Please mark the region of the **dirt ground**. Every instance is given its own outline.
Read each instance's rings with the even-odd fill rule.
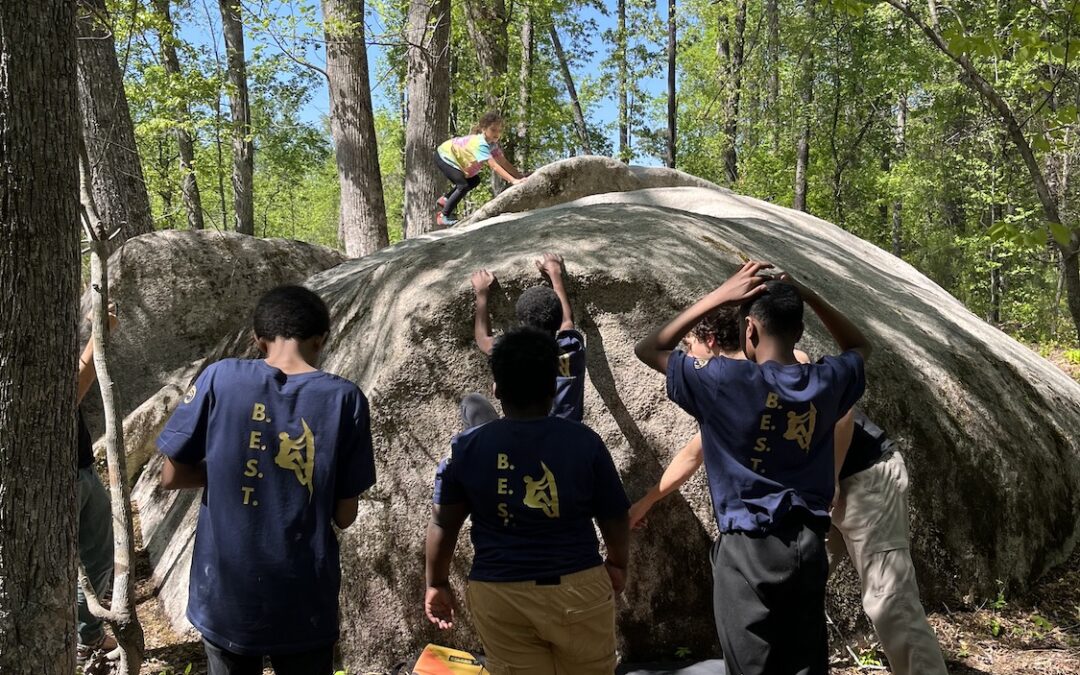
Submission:
[[[1049,574],[1024,596],[988,598],[976,606],[959,609],[940,607],[931,613],[930,620],[939,637],[951,675],[1080,675],[1080,552],[1079,548],[1069,562]],[[207,670],[197,634],[177,635],[163,614],[149,577],[150,569],[145,553],[140,550],[136,566],[138,578],[138,611],[146,636],[146,658],[141,675],[203,675]],[[834,629],[830,635],[832,646],[832,673],[839,675],[889,672],[874,636],[842,635]],[[1080,381],[1080,364],[1071,363],[1061,349],[1045,356]]]

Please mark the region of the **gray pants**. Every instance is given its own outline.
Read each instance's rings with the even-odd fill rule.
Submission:
[[[102,598],[109,593],[114,562],[114,546],[110,497],[92,468],[78,469],[77,488],[78,510],[78,540],[80,560],[96,593]],[[92,616],[81,588],[78,588],[77,625],[79,644],[93,645],[103,637],[102,621]]]
[[[833,528],[828,539],[830,573],[845,553],[849,554],[861,581],[863,608],[873,624],[894,675],[948,675],[938,641],[925,615],[910,554],[910,538],[908,520],[908,475],[903,458],[898,451],[890,456],[841,482],[841,498],[832,515]]]

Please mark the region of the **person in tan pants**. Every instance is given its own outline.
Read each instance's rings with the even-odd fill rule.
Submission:
[[[831,574],[845,553],[849,555],[861,580],[863,608],[873,624],[894,675],[948,675],[937,638],[929,624],[922,605],[910,551],[908,516],[908,475],[904,460],[894,442],[858,410],[853,410],[854,425],[847,457],[840,473],[840,492],[832,516],[832,526],[827,543]],[[838,443],[843,434],[837,433]]]

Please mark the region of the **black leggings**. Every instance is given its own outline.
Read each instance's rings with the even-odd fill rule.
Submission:
[[[453,215],[457,205],[466,195],[470,191],[479,185],[481,179],[479,174],[467,178],[461,169],[447,161],[436,151],[434,155],[436,165],[449,180],[453,183],[453,187],[445,194],[446,202],[442,210],[443,215],[449,217]]]

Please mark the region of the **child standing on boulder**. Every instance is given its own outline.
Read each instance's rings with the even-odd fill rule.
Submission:
[[[469,135],[450,139],[441,144],[434,153],[434,162],[453,185],[438,201],[440,211],[437,216],[437,224],[441,227],[456,225],[455,211],[458,204],[480,181],[480,172],[485,162],[497,174],[513,186],[526,178],[507,160],[498,144],[504,122],[502,115],[496,112],[486,112],[472,129]]]
[[[314,292],[300,286],[281,286],[263,295],[254,312],[254,335],[265,360],[226,359],[209,365],[198,377],[156,441],[166,459],[160,476],[163,489],[204,488],[192,556],[187,616],[203,637],[210,675],[259,675],[266,654],[278,675],[331,675],[338,636],[339,548],[331,523],[345,529],[357,516],[359,495],[376,483],[367,398],[355,384],[315,367],[330,330],[328,308]]]
[[[714,602],[718,634],[728,671],[745,675],[823,675],[829,672],[825,615],[825,589],[828,570],[825,541],[835,483],[834,427],[862,395],[865,385],[864,362],[871,345],[854,325],[813,292],[787,278],[770,281],[758,274],[772,265],[750,261],[721,286],[641,341],[634,351],[645,364],[666,375],[668,397],[697,419],[701,429],[704,459],[720,536],[713,548]],[[674,351],[683,337],[705,316],[722,306],[740,306],[740,332],[746,360],[696,358]],[[844,353],[813,364],[798,363],[794,347],[803,334],[803,304],[810,304]]]

